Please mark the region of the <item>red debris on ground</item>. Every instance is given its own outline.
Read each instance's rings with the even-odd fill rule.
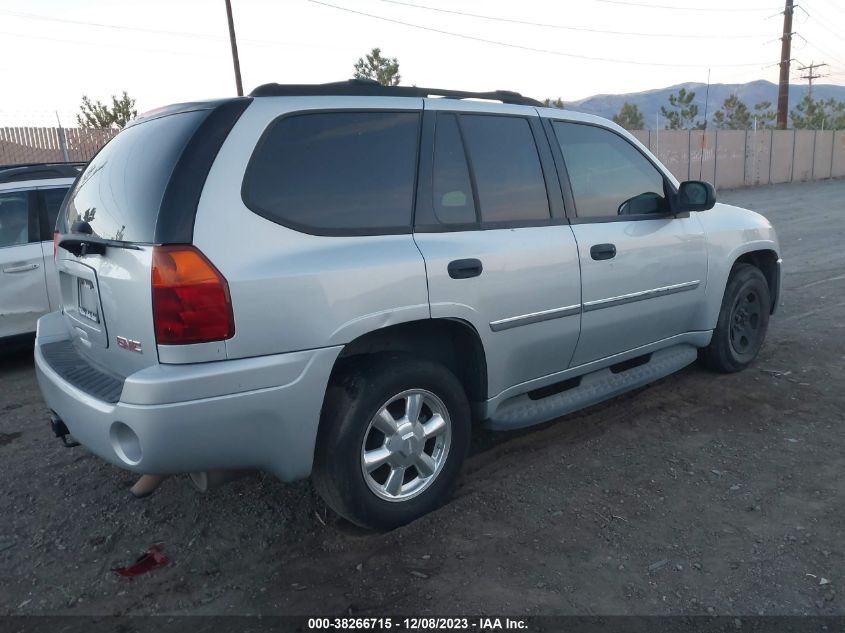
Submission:
[[[125,577],[135,577],[143,574],[168,564],[169,560],[161,551],[158,545],[154,545],[133,564],[125,567],[115,568],[112,571],[118,575]]]

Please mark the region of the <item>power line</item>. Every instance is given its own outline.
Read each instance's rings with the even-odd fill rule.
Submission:
[[[765,34],[743,34],[735,35],[709,34],[663,33],[624,31],[608,30],[538,22],[494,16],[485,15],[406,2],[399,0],[379,0],[382,2],[402,6],[449,14],[482,19],[492,21],[544,28],[603,34],[648,37],[662,37],[680,39],[744,39],[769,37]]]
[[[102,42],[84,41],[62,38],[58,38],[46,36],[15,33],[11,32],[0,31],[0,34],[25,39],[35,39],[49,41],[84,45],[102,48]],[[197,51],[178,51],[167,49],[158,49],[128,46],[121,44],[109,44],[109,46],[122,49],[146,52],[163,53],[167,54],[209,57],[209,54]]]
[[[683,7],[671,5],[653,4],[640,3],[626,0],[596,0],[594,1],[620,5],[633,6],[652,9],[663,9],[687,11],[720,12],[770,12],[778,8],[745,8],[731,7],[727,8],[705,7]]]
[[[845,61],[833,55],[828,51],[820,47],[816,44],[808,41],[807,44],[811,47],[815,49],[820,53],[829,57],[838,63],[845,66]]]
[[[16,17],[36,20],[96,27],[118,30],[124,30],[156,34],[211,40],[222,40],[226,38],[207,34],[189,33],[129,26],[85,21],[34,14],[14,11],[2,10],[0,13]]]
[[[813,23],[822,28],[836,37],[841,39],[841,34],[838,34],[827,26],[823,21],[815,19],[812,15],[808,16],[813,20]]]
[[[661,62],[646,62],[590,56],[564,52],[510,43],[453,32],[385,17],[348,8],[317,0],[308,0],[308,2],[338,10],[408,27],[479,42],[527,51],[554,55],[564,57],[594,61],[657,67],[703,68],[714,67],[745,67],[762,66],[764,63],[724,64],[684,64]]]
[[[845,8],[840,7],[835,4],[834,4],[833,0],[825,0],[826,5],[827,4],[835,10],[845,15]]]
[[[821,47],[813,40],[812,42],[801,36],[803,40],[804,39],[807,45],[815,49],[820,53],[829,57],[838,63],[845,65],[845,61],[841,58],[827,50]]]
[[[808,12],[807,14],[809,18],[813,20],[813,23],[822,28],[833,35],[839,40],[841,41],[842,36],[841,33],[837,33],[827,26],[823,21],[826,20],[832,23],[836,23],[836,20],[830,20],[828,16],[818,11],[813,7],[809,7],[812,11],[822,17],[824,20],[817,20],[813,15]]]
[[[85,21],[12,11],[0,10],[0,14],[31,20],[53,22],[65,24],[70,24],[122,31],[132,31],[160,35],[198,39],[214,42],[220,42],[229,41],[227,36],[187,32],[173,31],[106,23]],[[294,42],[279,42],[270,40],[238,38],[239,44],[246,44],[262,46],[279,47],[301,46],[316,47],[314,43]],[[327,43],[320,43],[318,48],[331,48]],[[71,42],[74,40],[65,40]]]

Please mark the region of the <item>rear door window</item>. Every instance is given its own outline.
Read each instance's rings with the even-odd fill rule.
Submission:
[[[25,191],[10,192],[0,193],[0,248],[26,244],[30,239],[29,222],[29,192]]]
[[[369,234],[410,232],[416,174],[420,117],[419,112],[371,111],[309,113],[283,117],[272,123],[260,141],[251,159],[244,178],[242,193],[245,204],[254,212],[272,221],[301,231],[318,234]]]
[[[550,210],[539,156],[531,128],[527,120],[523,117],[479,115],[460,115],[460,123],[476,184],[482,222],[486,224],[509,223],[528,223],[550,219]]]
[[[44,241],[52,238],[52,234],[55,229],[59,212],[63,201],[70,187],[59,187],[57,188],[41,189],[40,193],[46,217],[46,227],[47,231],[41,236]]]

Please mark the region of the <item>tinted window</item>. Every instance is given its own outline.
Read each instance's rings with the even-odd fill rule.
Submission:
[[[264,135],[249,164],[243,186],[244,200],[252,210],[271,220],[305,230],[369,232],[410,230],[416,169],[419,114],[415,112],[336,112],[297,115],[278,119]]]
[[[589,125],[555,122],[554,129],[564,157],[579,217],[591,217],[661,213],[668,212],[668,203],[666,199],[662,174],[630,143],[611,131]]]
[[[455,115],[440,113],[437,118],[435,141],[433,173],[433,204],[436,218],[443,224],[475,223],[477,218],[470,177],[460,133]]]
[[[161,202],[172,172],[188,141],[209,111],[193,111],[170,115],[133,125],[121,132],[92,159],[70,194],[58,226],[61,233],[67,233],[75,221],[89,222],[94,235],[106,239],[135,242],[153,242]]]
[[[28,210],[28,192],[24,191],[0,193],[0,248],[28,243],[29,235],[28,227],[29,223]]]
[[[550,215],[547,196],[539,158],[530,125],[526,119],[516,117],[473,115],[461,115],[460,120],[461,128],[465,139],[476,183],[482,220],[486,222],[502,222],[525,221],[548,219]]]
[[[54,188],[41,190],[41,193],[47,217],[47,225],[50,232],[48,236],[41,238],[45,240],[52,238],[52,233],[56,224],[59,211],[65,196],[69,188],[64,187],[60,188]]]

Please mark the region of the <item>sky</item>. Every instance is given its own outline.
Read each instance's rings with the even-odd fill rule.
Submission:
[[[740,83],[760,79],[777,82],[783,2],[770,0],[232,0],[245,92],[263,83],[320,83],[351,78],[355,61],[374,47],[399,60],[402,84],[468,90],[514,90],[538,99],[560,97],[566,102],[596,94],[637,92],[692,81],[717,83]],[[0,125],[55,125],[57,112],[64,126],[73,126],[82,95],[105,101],[124,90],[136,99],[139,112],[175,102],[235,95],[224,0],[0,0]],[[795,13],[793,55],[802,64],[828,62],[818,83],[845,84],[845,0],[802,0]],[[792,82],[801,81],[793,63]]]

